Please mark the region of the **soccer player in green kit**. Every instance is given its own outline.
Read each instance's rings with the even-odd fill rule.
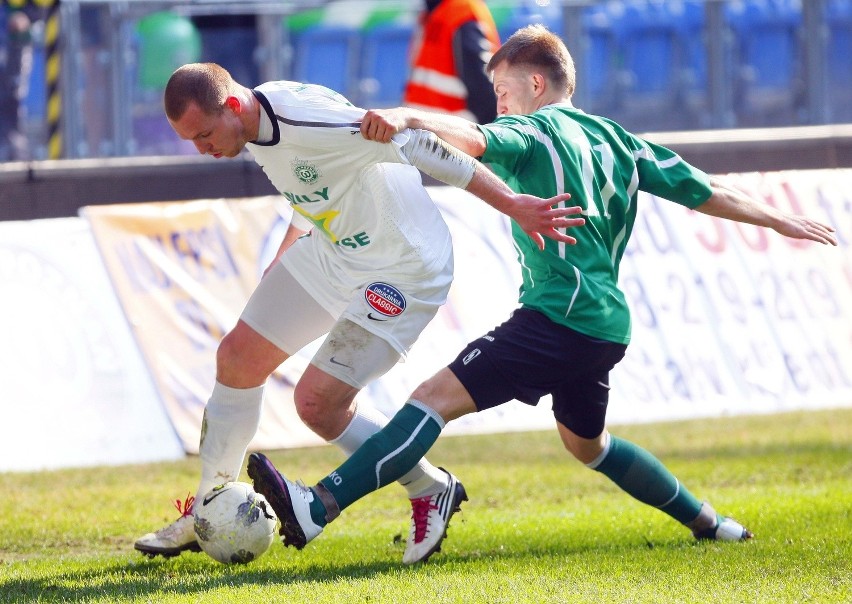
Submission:
[[[558,431],[567,450],[588,467],[603,474],[636,499],[661,510],[690,529],[697,539],[740,541],[753,536],[741,523],[717,513],[710,504],[697,499],[651,452],[609,433],[605,425],[610,370],[623,358],[630,338],[630,312],[617,283],[619,265],[635,221],[639,189],[712,216],[771,228],[784,236],[837,245],[832,228],[806,217],[788,214],[751,198],[686,163],[672,151],[639,138],[608,119],[585,114],[571,104],[576,75],[571,57],[561,40],[541,26],[527,26],[510,37],[490,61],[499,117],[491,124],[481,126],[453,117],[404,108],[370,111],[365,116],[360,130],[366,138],[385,142],[404,128],[426,129],[488,165],[515,190],[545,198],[571,192],[570,204],[584,207],[585,226],[572,228],[576,247],[548,240],[543,251],[513,223],[513,234],[523,274],[519,308],[503,324],[468,345],[450,365],[419,386],[387,426],[367,440],[347,461],[310,489],[283,477],[263,454],[252,454],[247,468],[257,490],[265,495],[279,516],[284,544],[301,548],[352,502],[393,481],[416,464],[435,442],[447,421],[516,399],[534,406],[543,395],[551,394]],[[450,517],[465,494],[462,490],[432,503],[434,512]]]

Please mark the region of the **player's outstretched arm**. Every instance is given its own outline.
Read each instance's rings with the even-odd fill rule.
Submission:
[[[571,245],[577,244],[577,239],[565,233],[565,229],[585,225],[585,219],[580,216],[582,208],[578,206],[566,207],[557,207],[570,199],[570,194],[563,194],[547,199],[542,199],[531,195],[515,193],[499,178],[481,164],[476,161],[476,170],[469,184],[465,187],[467,191],[479,197],[514,220],[528,236],[532,238],[541,251],[545,246],[544,237]]]
[[[392,109],[368,111],[362,119],[361,132],[365,139],[387,143],[401,131],[408,129],[411,135],[401,149],[409,162],[425,173],[442,182],[465,189],[514,220],[535,242],[540,249],[544,249],[544,236],[571,245],[576,244],[576,239],[563,231],[568,228],[585,224],[583,217],[568,217],[582,213],[580,207],[553,207],[571,198],[567,194],[544,200],[534,196],[515,193],[499,178],[473,158],[482,154],[486,147],[484,136],[473,122],[454,116],[449,116],[402,107]]]
[[[563,231],[567,228],[584,225],[585,221],[582,217],[572,218],[568,216],[581,214],[581,207],[555,207],[569,199],[571,195],[565,194],[547,199],[516,193],[504,182],[475,159],[437,137],[434,133],[426,130],[408,130],[406,140],[399,150],[410,164],[441,182],[464,189],[483,200],[494,208],[512,218],[536,243],[540,250],[545,248],[543,236],[571,245],[576,244],[576,239]]]
[[[361,131],[363,138],[386,143],[396,134],[407,128],[427,130],[434,133],[443,140],[472,157],[479,157],[484,153],[486,145],[485,138],[475,123],[460,117],[430,112],[405,107],[371,110],[366,113],[361,122]]]
[[[741,191],[732,187],[717,177],[711,177],[712,196],[695,210],[705,214],[740,222],[771,228],[782,235],[797,239],[805,239],[824,244],[838,245],[834,233],[834,228],[805,216],[787,213],[753,198]]]

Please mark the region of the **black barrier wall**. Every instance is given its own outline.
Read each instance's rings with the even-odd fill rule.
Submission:
[[[22,220],[74,216],[82,206],[134,202],[250,197],[277,193],[262,171],[247,154],[238,158],[216,160],[210,157],[154,157],[18,162],[0,164],[0,220]],[[659,133],[648,135],[648,139],[673,149],[689,162],[713,174],[852,167],[852,124],[778,129],[746,129]],[[437,184],[425,177],[426,184]]]

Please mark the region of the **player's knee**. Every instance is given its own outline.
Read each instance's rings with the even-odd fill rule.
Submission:
[[[264,382],[268,376],[261,371],[257,364],[253,363],[247,352],[250,347],[240,340],[238,334],[231,332],[222,339],[217,349],[216,356],[216,371],[217,381],[235,388],[242,388],[251,387]]]
[[[412,399],[419,401],[435,410],[446,422],[476,411],[476,406],[469,393],[449,369],[444,368],[431,378],[418,386],[411,395]]]
[[[298,388],[294,393],[294,401],[297,414],[303,423],[314,432],[319,433],[323,427],[323,414],[320,405],[309,397],[298,396]]]
[[[560,424],[560,435],[565,449],[576,459],[584,464],[588,464],[594,461],[603,452],[606,445],[607,437],[607,431],[602,432],[598,437],[592,438],[583,438],[567,429]]]
[[[569,453],[578,461],[585,464],[594,459],[597,455],[592,455],[583,448],[576,445],[576,443],[571,443],[563,442],[566,450]]]
[[[222,371],[229,372],[235,368],[239,364],[240,348],[237,344],[234,334],[230,332],[220,342],[216,354],[216,358],[217,372],[221,373]]]
[[[293,394],[295,407],[297,414],[303,423],[315,433],[327,440],[335,438],[340,432],[339,426],[342,422],[335,410],[335,406],[330,404],[320,395],[299,383],[296,387]]]

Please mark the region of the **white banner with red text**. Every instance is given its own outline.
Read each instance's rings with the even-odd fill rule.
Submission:
[[[276,197],[89,207],[77,218],[0,223],[0,315],[3,325],[0,341],[0,471],[155,461],[197,452],[202,412],[214,382],[216,344],[233,325],[288,225],[288,209]],[[638,219],[619,276],[633,310],[633,340],[623,361],[612,371],[609,420],[612,424],[852,406],[852,169],[731,175],[725,177],[779,208],[804,214],[836,226],[839,247],[789,240],[769,230],[716,219],[646,195],[640,195]],[[431,187],[430,192],[443,211],[454,238],[457,275],[448,301],[403,362],[365,389],[360,398],[391,416],[419,383],[452,360],[465,344],[503,321],[516,306],[519,269],[505,219],[469,194],[449,187]],[[261,426],[252,448],[272,449],[321,443],[295,416],[291,390],[316,348],[316,343],[285,363],[269,382]],[[446,434],[552,428],[553,421],[546,398],[535,408],[517,402],[450,422]]]
[[[638,220],[619,275],[633,310],[634,336],[626,357],[613,372],[609,422],[619,423],[755,413],[852,404],[852,199],[849,192],[850,170],[729,175],[725,177],[780,209],[803,213],[837,227],[840,247],[789,240],[770,230],[717,219],[641,193]],[[86,211],[113,281],[166,406],[187,451],[196,452],[201,413],[212,386],[216,343],[233,324],[288,224],[286,213],[277,211],[274,198],[92,207]],[[447,304],[424,332],[407,359],[362,392],[361,399],[392,415],[420,382],[448,363],[466,343],[503,321],[517,304],[518,268],[505,219],[469,194],[449,187],[432,187],[429,192],[442,209],[454,237],[456,278]],[[275,448],[320,443],[298,420],[292,406],[292,387],[316,346],[286,362],[267,388],[263,420],[253,448]],[[447,434],[553,427],[547,399],[534,409],[518,402],[451,422]]]

